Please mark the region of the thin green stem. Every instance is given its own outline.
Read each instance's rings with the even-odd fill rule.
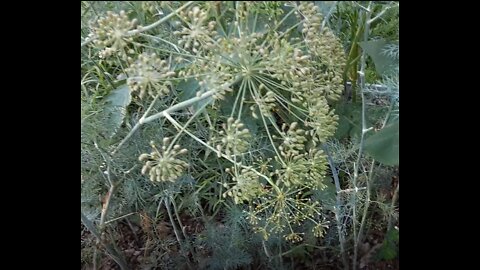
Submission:
[[[175,200],[172,198],[171,202],[172,202],[174,213],[177,219],[181,229],[183,235],[187,246],[187,248],[193,256],[191,256],[195,258],[194,250],[192,248],[190,244],[189,238],[186,233],[185,229],[185,225],[184,227],[180,217],[179,212],[177,208]]]
[[[359,242],[363,241],[363,232],[366,221],[367,215],[371,200],[370,201],[371,193],[371,184],[373,172],[374,170],[375,161],[373,158],[368,176],[366,180],[366,199],[363,211],[362,218],[360,225],[360,227],[356,241]]]
[[[388,10],[393,7],[395,6],[386,6],[382,11],[378,13],[375,17],[368,20],[367,23],[370,24],[377,20],[378,19]]]
[[[205,103],[197,110],[193,116],[189,118],[189,119],[179,131],[172,141],[171,140],[169,147],[168,145],[167,152],[168,152],[171,150],[175,143],[181,135],[183,132],[188,126],[205,108],[208,104],[209,103]]]
[[[159,48],[161,47],[156,47],[145,44],[133,42],[133,44],[137,45],[138,46],[154,50],[158,50],[157,51],[170,53],[176,55],[184,56],[187,57],[191,57],[208,61],[211,61],[198,55],[195,55],[178,52],[173,51],[165,49]]]
[[[252,28],[253,28],[252,31],[252,33],[255,33],[256,31],[256,26],[258,18],[259,11],[258,13],[258,10],[255,14],[255,16]],[[247,25],[248,27],[248,24]]]
[[[105,225],[118,220],[125,218],[129,216],[138,213],[136,212],[132,212],[128,214],[126,214],[121,216],[105,222]]]
[[[177,9],[173,11],[169,14],[158,21],[147,26],[134,30],[128,32],[127,35],[128,36],[132,36],[149,30],[152,29],[176,15],[178,15],[179,12],[186,8],[190,5],[196,1],[189,1]]]
[[[276,94],[276,98],[277,98],[291,106],[295,108],[300,112],[305,114],[304,115],[304,116],[308,116],[308,115],[304,113],[309,112],[308,111],[296,105],[284,98],[283,97],[275,88],[271,88],[267,86],[267,84],[264,85],[270,90]],[[292,91],[284,86],[264,77],[254,75],[254,77],[260,84],[260,80],[261,82],[270,84],[273,86],[289,92],[292,93]]]
[[[187,100],[170,107],[170,108],[164,110],[151,116],[147,117],[149,110],[148,110],[130,131],[127,135],[120,143],[112,152],[112,155],[116,153],[123,145],[138,129],[142,125],[153,121],[159,118],[164,117],[164,114],[174,112],[185,108],[197,102],[207,98],[213,95],[216,91],[207,91],[201,95]],[[152,107],[154,102],[152,102],[149,109]]]
[[[83,212],[81,212],[81,220],[85,227],[95,236],[97,240],[97,244],[101,244],[105,249],[108,255],[119,265],[122,270],[126,270],[129,269],[126,262],[124,257],[116,250],[112,244],[107,243],[104,241],[102,241],[102,236],[98,231],[94,225],[92,221],[91,221],[85,216]]]
[[[298,9],[296,8],[292,8],[292,10],[287,13],[282,19],[281,21],[280,19],[280,23],[279,21],[278,23],[272,31],[276,31],[281,24],[292,14]]]
[[[277,190],[277,192],[281,192],[281,191],[277,185],[275,185],[271,179],[265,175],[250,167],[237,163],[231,159],[231,158],[224,154],[220,152],[211,146],[204,142],[189,131],[185,130],[184,132],[186,133],[195,140],[209,149],[213,152],[229,161],[234,164],[245,169],[250,170],[258,175],[263,178]],[[181,128],[181,125],[167,113],[166,112],[165,117],[165,118],[171,122],[174,125],[180,128]]]
[[[140,119],[130,131],[119,144],[112,152],[112,157],[126,142],[136,131],[141,125],[142,123],[142,119],[143,119],[149,114],[155,103],[158,99],[160,95],[159,93],[154,99],[150,105],[147,109],[144,114]]]
[[[262,119],[263,123],[269,139],[274,150],[283,166],[287,166],[285,162],[278,151],[276,147],[272,137],[270,133],[269,129],[264,116],[262,115],[264,114],[260,112],[260,115]],[[252,97],[254,96],[257,98],[255,99],[260,99],[259,95],[258,90],[254,85],[253,82],[249,81],[251,84],[250,90],[251,92]]]
[[[303,20],[290,27],[291,28],[289,28],[279,36],[275,38],[279,40],[284,36],[297,27],[304,22],[303,21]]]
[[[243,104],[245,100],[245,95],[247,86],[246,82],[243,87],[243,90],[241,87],[242,96],[240,102],[239,110],[237,119],[240,120],[241,120],[242,111],[243,107]],[[250,83],[250,79],[248,77],[247,82]],[[246,79],[242,80],[242,83],[244,80]]]
[[[390,210],[391,210],[390,215],[388,222],[387,231],[389,231],[392,229],[393,225],[394,214],[396,201],[398,200],[399,194],[399,183],[398,183],[394,192],[394,196],[393,194]]]
[[[365,114],[366,110],[365,93],[364,94],[365,84],[365,79],[366,57],[366,51],[362,49],[361,62],[361,67],[359,72],[360,78],[360,89],[362,101],[361,115],[362,119],[362,129],[357,159],[354,164],[354,168],[353,187],[357,190],[357,185],[358,173],[362,155],[364,145],[364,141],[365,135],[371,128],[367,130],[366,118]],[[357,221],[356,210],[356,201],[357,193],[354,193],[353,198],[353,213],[354,245],[353,270],[356,270],[357,261],[358,253],[359,236],[361,236],[363,232],[359,231],[357,237],[356,225]],[[363,34],[364,43],[368,41],[370,26],[368,22],[371,16],[371,8],[372,2],[369,3],[367,10],[364,15],[365,28]],[[367,190],[368,193],[368,187]]]
[[[241,90],[242,90],[245,83],[245,80],[242,80],[241,84],[239,88],[240,90],[238,92],[233,105],[230,117],[233,117],[234,115],[234,114],[236,107],[241,95]]]
[[[180,53],[180,51],[179,47],[172,43],[166,40],[159,37],[147,34],[141,33],[140,32],[140,36],[142,36],[158,40],[163,42],[171,46],[179,53]],[[189,52],[182,48],[181,48],[183,52]]]
[[[189,269],[193,269],[191,265],[190,264],[190,260],[187,253],[185,249],[182,241],[180,237],[176,223],[173,218],[170,207],[170,201],[167,197],[165,200],[165,204],[170,221],[174,230],[174,233],[176,237],[183,255],[186,259],[187,264],[189,267]]]
[[[334,9],[336,8],[338,1],[334,1],[331,8],[330,9],[328,13],[323,20],[322,24],[320,28],[320,31],[321,33],[324,28],[330,17],[333,12]]]
[[[345,247],[345,237],[343,233],[343,226],[341,222],[343,217],[340,213],[340,209],[342,204],[341,200],[341,196],[339,193],[341,190],[340,182],[339,179],[337,169],[329,152],[327,144],[323,144],[323,149],[326,153],[328,162],[332,172],[336,189],[336,204],[334,208],[335,219],[337,227],[337,231],[339,239],[341,256],[343,265],[344,265],[344,269],[348,270],[349,268],[348,261],[346,256]]]

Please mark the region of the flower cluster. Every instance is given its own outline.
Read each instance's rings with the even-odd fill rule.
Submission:
[[[315,62],[314,68],[315,72],[314,76],[317,83],[314,91],[324,96],[330,100],[338,100],[342,92],[344,87],[342,83],[343,81],[343,71],[346,65],[346,61],[343,49],[339,39],[330,30],[326,29],[321,33],[318,43],[318,49],[314,53],[315,57],[319,60]]]
[[[300,49],[296,48],[286,39],[274,39],[277,37],[271,37],[272,47],[263,57],[262,61],[263,61],[267,72],[274,78],[280,81],[282,85],[287,85],[296,82],[301,83],[310,73],[310,68],[308,64],[310,57],[307,55],[303,55]]]
[[[298,11],[297,15],[303,20],[303,28],[304,40],[311,54],[317,61],[312,61],[314,73],[315,87],[314,91],[332,100],[338,100],[343,89],[342,80],[342,73],[346,63],[344,51],[340,41],[328,28],[321,29],[321,17],[319,12],[319,8],[312,3],[303,3],[298,6]]]
[[[252,116],[257,119],[258,119],[258,115],[255,113],[256,109],[256,107],[258,107],[260,112],[263,116],[268,117],[272,116],[271,112],[276,106],[275,92],[269,90],[266,94],[262,97],[255,98],[255,104],[249,107],[252,112]],[[260,92],[265,86],[264,84],[260,84],[259,88]]]
[[[303,240],[302,236],[298,233],[293,232],[284,236],[285,240],[289,241],[293,243],[295,243],[299,242]]]
[[[313,3],[309,3],[303,2],[298,6],[298,10],[297,15],[301,21],[303,19],[303,28],[302,33],[304,34],[304,38],[305,42],[314,52],[317,48],[317,44],[319,40],[319,35],[322,19],[319,13],[319,8]]]
[[[325,224],[320,223],[316,223],[312,230],[312,231],[315,237],[322,238],[325,233],[326,230],[329,226]]]
[[[240,75],[245,76],[252,76],[252,69],[261,55],[265,54],[265,49],[262,49],[263,47],[257,44],[265,35],[261,33],[245,33],[240,37],[234,37],[224,38],[218,39],[219,48],[221,51],[224,57],[229,58],[225,64],[233,64],[238,67],[238,71]]]
[[[118,14],[108,11],[105,16],[98,19],[96,25],[93,25],[88,38],[93,39],[95,46],[104,49],[99,54],[100,58],[105,58],[115,53],[117,53],[126,59],[127,56],[125,50],[128,43],[132,42],[133,38],[128,32],[136,26],[137,19],[129,20],[124,10]]]
[[[314,143],[318,142],[323,143],[329,138],[334,135],[337,127],[338,121],[338,116],[334,114],[334,110],[329,108],[327,101],[324,97],[318,96],[307,101],[309,110],[309,117],[307,121],[306,120],[306,125],[312,129],[309,131],[309,135],[312,136]]]
[[[247,202],[261,195],[264,191],[263,185],[260,182],[258,174],[250,170],[246,169],[242,169],[238,172],[233,173],[232,171],[235,171],[235,168],[230,169],[227,167],[226,172],[232,174],[234,186],[230,188],[225,192],[224,191],[223,197],[229,196],[233,198],[235,203],[238,204],[247,201]],[[226,183],[223,185],[227,188],[230,186]]]
[[[231,117],[227,119],[227,123],[223,123],[222,126],[223,130],[219,131],[217,136],[213,136],[211,140],[210,139],[210,144],[215,145],[219,156],[223,152],[229,156],[233,154],[235,155],[243,153],[248,150],[249,146],[249,141],[248,141],[251,137],[249,130],[245,128],[243,123],[241,123],[238,119],[236,120]]]
[[[290,157],[299,155],[304,149],[304,143],[308,140],[305,136],[305,130],[301,129],[297,129],[298,123],[296,122],[292,122],[289,127],[287,131],[287,125],[284,123],[282,126],[282,131],[281,135],[282,143],[279,147],[280,152],[282,156],[286,157]],[[275,135],[272,137],[277,138]]]
[[[214,44],[214,38],[217,34],[215,30],[216,21],[211,21],[207,23],[208,16],[206,11],[202,10],[197,6],[196,6],[186,12],[180,12],[179,17],[183,20],[184,24],[181,31],[175,31],[174,34],[180,37],[178,44],[187,50],[191,50],[192,52],[197,53],[202,47],[207,48],[211,48]]]
[[[170,70],[165,60],[161,60],[155,53],[150,54],[144,53],[139,55],[138,60],[132,64],[126,70],[128,76],[127,83],[132,91],[140,91],[139,98],[143,98],[147,92],[151,96],[156,96],[158,93],[162,96],[167,95],[170,91],[168,86],[171,82],[166,79],[175,75],[175,72],[171,71]]]
[[[139,160],[145,163],[142,169],[142,174],[148,173],[151,181],[162,182],[168,181],[173,182],[180,176],[184,173],[185,169],[190,165],[186,162],[177,158],[177,156],[187,153],[187,149],[181,149],[180,145],[176,145],[171,149],[166,146],[170,141],[170,138],[164,138],[162,146],[160,152],[155,144],[151,141],[152,152],[148,154],[146,153],[140,155]]]
[[[301,190],[297,189],[286,188],[281,190],[273,190],[258,198],[255,202],[255,206],[251,206],[247,214],[247,218],[252,225],[255,231],[262,234],[266,240],[272,232],[277,233],[284,233],[284,239],[294,242],[298,242],[302,240],[300,234],[294,232],[293,227],[298,226],[307,220],[313,220],[319,216],[319,202],[306,198]]]
[[[223,70],[221,65],[217,64],[209,69],[207,74],[200,80],[199,84],[201,87],[201,91],[197,91],[197,95],[201,95],[204,91],[212,91],[215,93],[211,96],[216,100],[223,100],[227,92],[231,92],[233,91],[230,86],[232,82],[231,82],[233,75]]]
[[[323,182],[326,176],[328,168],[328,162],[326,156],[322,150],[313,148],[308,150],[308,152],[304,154],[305,161],[304,164],[308,167],[307,173],[308,185],[314,189],[319,189],[323,190],[326,186]]]
[[[285,185],[286,187],[307,185],[310,179],[308,177],[307,173],[309,169],[307,166],[309,162],[306,160],[304,155],[297,155],[287,159],[286,159],[284,164],[279,169],[275,170],[275,174],[278,178],[281,184]]]
[[[280,165],[271,176],[277,176],[278,182],[288,187],[307,187],[315,189],[322,189],[326,186],[323,183],[327,169],[327,161],[323,151],[315,148],[311,148],[307,151],[303,151],[305,139],[304,135],[293,133],[279,146],[280,153],[285,159],[281,160],[276,156],[276,161],[280,163]]]

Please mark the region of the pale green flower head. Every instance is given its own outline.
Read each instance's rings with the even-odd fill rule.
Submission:
[[[215,145],[219,155],[224,152],[227,156],[233,155],[232,154],[236,155],[244,153],[247,151],[250,145],[249,140],[252,137],[249,131],[241,121],[231,117],[227,119],[227,123],[222,123],[222,129],[210,140],[210,144]]]
[[[125,69],[128,75],[127,83],[133,92],[138,92],[141,99],[147,94],[153,97],[157,95],[164,96],[168,94],[170,90],[169,87],[171,83],[168,79],[174,76],[176,72],[170,71],[167,61],[161,59],[154,53],[150,54],[142,53],[138,58],[136,62],[132,63],[129,68]]]
[[[136,19],[130,20],[129,19],[125,11],[121,11],[119,14],[108,11],[104,17],[100,17],[92,27],[89,37],[90,38],[94,39],[95,46],[104,49],[98,54],[102,58],[106,58],[116,53],[125,58],[126,58],[126,46],[134,40],[129,33],[136,25],[137,21]]]
[[[145,163],[141,170],[142,174],[148,174],[151,181],[154,182],[174,182],[179,177],[184,174],[185,169],[190,165],[186,162],[177,158],[177,156],[188,153],[188,149],[181,149],[180,145],[175,145],[171,148],[166,146],[170,141],[170,138],[164,138],[162,147],[159,150],[153,142],[151,142],[152,152],[147,154],[147,152],[139,156],[139,160]]]

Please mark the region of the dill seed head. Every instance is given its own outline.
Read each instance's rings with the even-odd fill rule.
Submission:
[[[183,175],[184,171],[190,165],[184,161],[177,158],[177,156],[185,154],[188,152],[187,149],[179,149],[182,148],[178,145],[175,145],[172,149],[168,149],[165,145],[162,146],[160,151],[152,142],[153,151],[149,154],[144,153],[140,155],[139,160],[145,162],[141,172],[143,175],[148,173],[151,181],[167,181],[174,182],[179,176]],[[168,143],[169,139],[163,141]]]
[[[159,94],[163,96],[167,95],[170,91],[170,82],[167,80],[175,75],[176,72],[170,71],[166,61],[160,59],[155,53],[149,54],[145,52],[138,56],[137,61],[131,64],[126,70],[128,76],[127,83],[133,92],[139,92],[139,97],[142,98],[147,94],[151,96],[155,96]]]
[[[99,18],[91,28],[90,38],[96,38],[93,42],[94,46],[103,49],[98,55],[102,58],[106,58],[117,52],[121,57],[126,56],[126,52],[125,49],[127,45],[133,41],[133,39],[128,32],[135,27],[137,22],[136,19],[130,21],[124,10],[117,14],[110,11],[108,11],[105,16]]]
[[[244,124],[239,121],[233,118],[229,118],[222,126],[223,129],[212,137],[209,143],[216,146],[216,148],[219,152],[223,152],[227,155],[235,154],[235,155],[243,153],[248,150],[249,146],[249,140],[251,137],[250,133],[248,129],[244,128]]]

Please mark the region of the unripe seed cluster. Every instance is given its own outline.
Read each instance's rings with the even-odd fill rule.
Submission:
[[[89,38],[94,40],[93,42],[96,47],[104,49],[98,54],[102,58],[106,58],[115,53],[117,53],[125,59],[127,56],[125,50],[126,46],[133,41],[133,38],[127,33],[137,25],[137,19],[129,20],[125,11],[120,11],[119,14],[108,11],[105,16],[98,19],[95,25],[92,26]]]
[[[156,147],[155,143],[151,142],[152,152],[143,154],[139,156],[139,160],[145,163],[141,170],[142,174],[148,174],[151,181],[160,182],[168,182],[166,181],[174,182],[179,177],[184,174],[185,169],[190,165],[186,162],[177,158],[177,156],[188,153],[187,149],[181,149],[180,145],[176,145],[170,150],[166,145],[170,142],[170,138],[164,138],[162,146],[160,150]]]
[[[175,72],[170,70],[166,61],[161,59],[154,53],[151,54],[143,53],[138,57],[137,61],[130,65],[130,67],[126,69],[128,76],[127,83],[132,91],[139,92],[139,97],[142,98],[147,94],[151,96],[155,96],[159,94],[163,96],[167,95],[170,91],[169,87],[171,83],[168,78],[175,76]]]

